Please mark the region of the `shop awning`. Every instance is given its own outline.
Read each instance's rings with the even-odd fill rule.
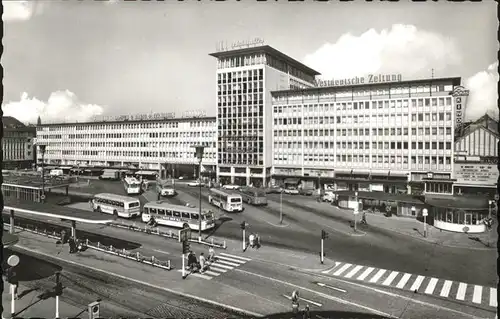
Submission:
[[[485,210],[489,208],[488,198],[476,196],[425,196],[425,203],[432,206],[442,208],[460,209],[467,210]]]
[[[285,184],[298,184],[300,182],[299,179],[291,178],[286,178],[284,181]]]
[[[413,195],[403,194],[396,194],[381,192],[368,192],[358,191],[358,199],[378,200],[385,201],[397,201],[406,203],[423,204],[425,203],[418,197]],[[337,191],[333,192],[339,196],[355,197],[355,191]]]

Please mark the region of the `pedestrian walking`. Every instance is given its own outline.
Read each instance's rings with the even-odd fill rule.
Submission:
[[[206,264],[206,260],[203,252],[201,253],[200,254],[199,262],[200,264],[200,273],[203,273],[205,270]]]
[[[212,246],[210,246],[209,249],[208,261],[211,262],[213,262],[215,259],[215,252]]]
[[[260,248],[261,245],[260,240],[260,236],[257,232],[257,234],[255,234],[255,244],[257,249]]]

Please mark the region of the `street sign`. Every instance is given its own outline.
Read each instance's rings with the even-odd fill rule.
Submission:
[[[8,265],[12,267],[14,267],[18,265],[20,260],[18,256],[16,255],[12,255],[8,258],[7,263]]]
[[[190,237],[191,237],[191,229],[189,228],[185,228],[181,230],[179,230],[179,236],[178,234],[179,242],[187,242]]]
[[[422,216],[427,217],[428,215],[428,214],[427,210],[424,210],[422,214]]]

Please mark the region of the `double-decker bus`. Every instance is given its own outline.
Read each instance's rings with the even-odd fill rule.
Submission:
[[[102,193],[94,196],[92,200],[92,207],[95,212],[106,213],[121,217],[129,218],[140,215],[140,201],[136,198],[113,194],[107,193]]]
[[[126,191],[128,195],[135,194],[140,194],[141,192],[141,182],[134,177],[125,177],[123,182],[124,184],[125,191]]]
[[[237,211],[239,212],[243,211],[242,199],[241,195],[235,193],[229,190],[211,188],[209,192],[209,202],[213,205],[218,207],[228,212],[233,212]]]
[[[242,198],[243,202],[245,202],[252,205],[267,205],[267,201],[266,192],[263,190],[257,188],[251,187],[243,187],[239,189],[240,194]]]
[[[199,230],[199,223],[200,215],[198,209],[184,206],[170,204],[165,201],[156,201],[152,202],[149,202],[144,205],[142,217],[142,221],[146,223],[150,223],[152,219],[156,224],[174,227],[185,228],[189,227],[194,230]],[[204,231],[215,227],[215,217],[213,212],[207,211],[203,211],[201,217],[201,230]]]

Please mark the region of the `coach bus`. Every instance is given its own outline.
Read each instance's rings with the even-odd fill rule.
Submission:
[[[141,190],[141,182],[135,178],[133,177],[125,177],[124,180],[124,186],[125,190],[128,195],[135,194],[140,194]]]
[[[210,204],[214,205],[228,212],[235,212],[235,211],[239,212],[243,211],[242,200],[242,196],[233,192],[233,191],[228,190],[211,188],[209,192],[209,200]]]
[[[240,194],[242,198],[243,202],[245,202],[252,205],[267,205],[267,199],[265,191],[257,188],[251,187],[243,187],[239,189]]]
[[[140,201],[136,198],[113,194],[107,193],[102,193],[94,196],[91,202],[92,204],[92,208],[95,212],[112,214],[117,217],[122,217],[129,218],[140,215]]]
[[[153,221],[155,224],[181,228],[189,227],[190,229],[197,230],[199,229],[199,221],[200,217],[198,209],[179,205],[173,205],[165,201],[152,201],[154,202],[149,202],[144,205],[142,216],[142,221],[146,223],[150,223]],[[215,227],[215,217],[213,212],[207,211],[203,211],[201,217],[201,230],[204,231]]]

